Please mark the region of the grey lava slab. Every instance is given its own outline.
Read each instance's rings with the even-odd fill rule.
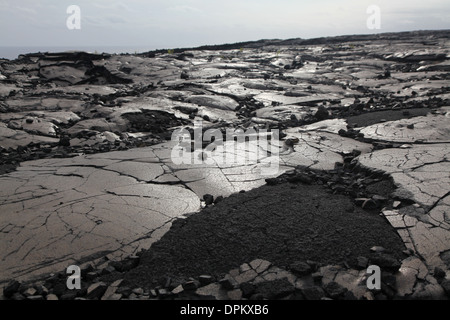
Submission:
[[[444,143],[442,144],[416,145],[403,149],[385,149],[366,154],[360,156],[359,161],[362,165],[390,173],[398,187],[395,193],[400,199],[407,199],[414,200],[416,204],[396,210],[387,210],[383,212],[386,217],[397,230],[409,247],[419,253],[429,267],[438,267],[448,269],[448,260],[442,259],[442,255],[450,251],[450,165],[449,161],[450,149],[450,144]]]

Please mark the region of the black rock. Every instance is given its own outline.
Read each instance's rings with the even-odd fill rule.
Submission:
[[[449,296],[450,298],[450,280],[443,280],[440,284],[444,290],[448,297]]]
[[[393,274],[385,272],[383,272],[381,276],[381,281],[392,289],[395,289],[396,287],[396,278]]]
[[[103,295],[107,289],[107,285],[105,283],[99,282],[98,283],[92,284],[88,289],[86,298],[89,299],[100,299]]]
[[[439,281],[437,282],[442,282],[440,281],[444,280],[445,276],[446,276],[446,272],[442,269],[438,267],[435,267],[434,272],[434,277]]]
[[[214,198],[213,196],[209,194],[205,194],[204,196],[203,194],[203,200],[204,200],[206,205],[210,205],[214,203]]]
[[[361,256],[358,256],[356,259],[356,263],[355,265],[358,270],[366,269],[368,265],[369,259],[365,257]]]
[[[329,113],[327,109],[323,106],[319,106],[318,110],[315,114],[314,117],[319,121],[325,120],[328,119],[329,115]]]
[[[70,138],[65,136],[63,137],[61,137],[59,143],[60,147],[61,146],[69,147],[70,145]]]
[[[19,300],[24,300],[26,299],[23,295],[18,292],[16,292],[12,295],[11,299],[14,300],[16,300],[21,301]]]
[[[293,176],[288,178],[287,180],[292,183],[297,183],[312,184],[313,180],[312,178],[307,175],[303,173],[297,173],[297,174]],[[267,183],[267,180],[266,181]]]
[[[299,276],[303,276],[311,273],[312,271],[312,269],[310,265],[304,262],[300,262],[295,262],[294,263],[290,265],[290,270],[294,273]]]
[[[223,202],[224,197],[223,196],[219,196],[215,198],[214,203],[215,204],[217,204],[221,202],[222,200]]]
[[[128,287],[124,286],[126,287],[119,287],[116,291],[117,294],[121,294],[124,298],[128,298],[131,293],[132,293],[132,289]]]
[[[232,278],[228,275],[227,274],[224,278],[219,281],[220,286],[227,290],[232,290],[237,286],[237,282]]]
[[[346,130],[344,129],[340,129],[338,132],[339,135],[343,137],[347,137],[348,135]]]
[[[188,80],[189,78],[189,74],[186,72],[182,72],[180,76],[180,78],[184,80]]]
[[[65,283],[58,282],[60,283],[55,284],[53,288],[53,294],[54,294],[59,297],[63,295],[65,292],[67,288],[67,287]]]
[[[116,271],[116,269],[115,268],[111,266],[109,266],[105,267],[105,268],[101,270],[101,275],[107,275],[112,273]]]
[[[188,281],[182,284],[183,289],[186,291],[191,291],[196,290],[198,286],[196,282],[192,280],[190,281]]]
[[[66,293],[62,295],[61,294],[60,300],[73,300],[77,297],[78,293],[75,291],[71,291]]]
[[[208,285],[209,284],[213,282],[214,280],[214,278],[212,276],[208,275],[200,275],[198,278],[198,280],[202,286]]]
[[[94,271],[94,267],[90,264],[88,264],[88,265],[80,270],[81,274],[82,279],[83,278],[86,277],[87,274]]]
[[[266,181],[267,185],[274,186],[272,185],[277,185],[279,182],[280,181],[276,178],[267,178],[266,180],[265,178],[265,183]]]
[[[136,256],[132,256],[122,261],[112,261],[109,263],[109,267],[113,267],[116,270],[120,272],[125,272],[130,270],[138,266],[140,257]],[[108,269],[111,270],[111,268]]]
[[[343,298],[346,293],[347,293],[348,289],[342,286],[336,282],[332,281],[332,282],[327,283],[324,287],[325,292],[333,299],[336,299]]]
[[[379,266],[382,270],[394,272],[398,271],[401,266],[401,264],[399,260],[391,255],[390,255],[386,253],[374,253],[369,257],[370,263],[371,264]]]
[[[324,296],[325,298],[325,293],[323,289],[321,287],[317,286],[311,286],[313,287],[308,287],[301,290],[301,292],[306,300],[321,300]]]
[[[3,295],[7,298],[11,298],[14,294],[18,292],[19,289],[21,284],[18,281],[14,280],[10,282],[9,282],[5,288],[3,290]]]
[[[270,300],[283,298],[294,292],[295,290],[294,286],[285,278],[279,279],[273,281],[269,281],[258,283],[255,287],[255,292],[262,294],[264,298],[266,298]]]
[[[255,291],[255,287],[253,284],[246,282],[240,284],[240,288],[242,292],[243,297],[246,298],[250,297]]]

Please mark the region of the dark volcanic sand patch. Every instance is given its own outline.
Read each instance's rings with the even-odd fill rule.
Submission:
[[[368,112],[360,115],[348,117],[346,122],[350,125],[356,125],[356,127],[363,127],[368,126],[382,122],[387,121],[393,121],[415,117],[422,116],[426,116],[431,110],[427,108],[413,108],[411,109],[387,110]]]
[[[165,235],[147,251],[142,254],[140,265],[126,274],[124,284],[152,287],[167,276],[180,281],[203,274],[208,274],[219,278],[233,268],[257,258],[265,259],[283,268],[296,261],[312,260],[325,264],[340,263],[344,261],[351,263],[358,256],[368,256],[372,246],[382,246],[400,258],[405,247],[397,233],[382,216],[354,206],[351,198],[343,195],[334,195],[325,187],[317,185],[308,185],[283,183],[275,186],[266,185],[248,192],[232,195],[213,207],[209,207],[183,220],[177,220]]]
[[[174,115],[163,111],[153,110],[142,110],[142,112],[136,113],[127,113],[122,116],[129,121],[130,125],[130,132],[149,132],[159,134],[166,133],[170,138],[171,132],[167,132],[171,128],[188,124],[191,122],[178,118]]]

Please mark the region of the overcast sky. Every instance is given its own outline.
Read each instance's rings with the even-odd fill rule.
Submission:
[[[266,0],[124,0],[120,1],[108,0],[0,0],[0,46],[104,46],[147,46],[157,48],[183,47],[264,39],[306,38],[350,34],[360,34],[417,30],[450,29],[450,0],[444,0]],[[81,30],[69,30],[66,25],[66,21],[70,15],[65,12],[69,5],[77,5],[81,10]],[[366,22],[370,15],[366,11],[370,5],[377,5],[381,11],[381,29],[369,29]]]

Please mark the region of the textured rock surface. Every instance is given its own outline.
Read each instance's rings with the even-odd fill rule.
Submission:
[[[450,142],[448,76],[448,31],[441,31],[303,40],[299,39],[263,41],[253,43],[131,55],[92,54],[77,52],[22,55],[15,61],[0,60],[0,283],[8,284],[11,279],[26,280],[63,269],[70,264],[101,260],[105,256],[111,259],[122,259],[152,245],[167,233],[175,219],[183,218],[207,205],[214,208],[223,197],[267,185],[277,188],[279,184],[317,184],[330,189],[330,199],[337,194],[348,196],[359,209],[383,215],[413,255],[404,260],[396,274],[397,287],[383,292],[389,299],[396,295],[426,299],[441,296],[441,288],[432,278],[434,268],[444,271],[444,285],[449,279],[450,253],[450,184],[448,156]],[[272,139],[258,151],[282,148],[284,138],[299,139],[293,151],[267,157],[242,145],[236,150],[226,149],[230,141],[216,148],[239,160],[256,153],[256,162],[223,163],[215,156],[210,162],[196,165],[175,163],[171,153],[176,143],[170,140],[174,128],[194,128],[194,121],[202,121],[204,129],[280,130],[282,140]],[[361,275],[351,271],[328,280],[326,273],[321,273],[323,284],[298,289],[304,297],[348,297],[349,291],[358,298],[381,298],[359,289],[352,290],[347,284],[358,282]],[[255,288],[246,285],[225,293],[214,281],[208,289],[213,296],[239,299]],[[18,299],[75,298],[69,295],[40,292],[9,290]],[[259,293],[273,299],[298,294],[281,281],[274,283],[275,292],[267,292],[263,284]],[[108,289],[105,282],[97,298],[101,299],[105,289],[111,299],[142,297],[141,292],[126,294]],[[275,157],[280,169],[266,176],[261,173]],[[167,297],[175,288],[168,286],[155,293]],[[197,149],[191,154],[192,159],[206,156]],[[364,266],[370,257],[359,257],[357,265]],[[280,197],[273,201],[283,206],[287,200]],[[313,238],[318,244],[327,238]],[[264,257],[254,256],[241,263]],[[244,277],[253,277],[249,271]]]

